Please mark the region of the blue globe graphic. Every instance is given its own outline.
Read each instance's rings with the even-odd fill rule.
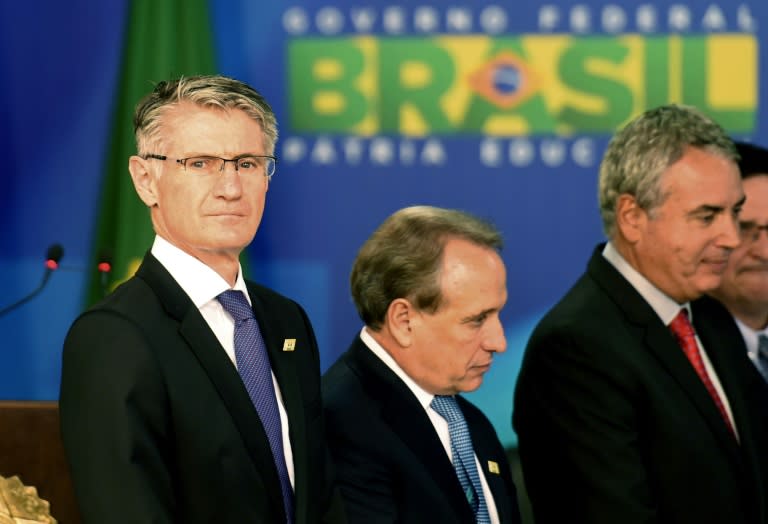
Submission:
[[[523,80],[521,72],[517,67],[510,65],[500,65],[493,71],[492,80],[494,89],[501,94],[508,95],[512,94],[519,90]]]

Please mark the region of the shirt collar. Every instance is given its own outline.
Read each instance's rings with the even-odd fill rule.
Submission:
[[[679,312],[681,308],[685,308],[688,312],[689,320],[693,322],[692,312],[689,303],[679,304],[673,299],[654,286],[650,281],[629,264],[613,245],[611,242],[607,242],[602,254],[605,259],[614,266],[619,273],[623,276],[653,309],[665,325],[669,325]]]
[[[405,372],[388,352],[371,336],[366,327],[363,327],[360,333],[360,337],[364,344],[389,368],[398,376],[413,393],[424,409],[428,409],[434,397],[434,395],[426,391],[422,388],[410,377]]]
[[[765,329],[757,331],[748,326],[736,317],[733,317],[741,333],[750,356],[757,357],[758,343],[758,339],[759,335],[768,335],[768,329]]]
[[[198,309],[230,288],[226,280],[210,267],[172,244],[157,234],[150,252],[160,262],[187,294]],[[239,290],[243,292],[250,304],[250,298],[242,274],[242,269],[239,265],[237,278],[235,284],[231,289]]]

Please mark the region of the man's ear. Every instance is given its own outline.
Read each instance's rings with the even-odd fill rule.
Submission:
[[[129,171],[136,191],[140,198],[148,207],[152,207],[156,205],[158,200],[156,178],[153,173],[149,170],[148,161],[138,156],[134,155],[129,158]]]
[[[628,243],[633,244],[637,242],[641,237],[648,219],[648,215],[646,211],[640,207],[634,196],[627,194],[621,194],[618,199],[616,206],[616,225],[617,231],[624,239]]]
[[[399,298],[391,302],[386,312],[385,321],[386,326],[392,337],[396,340],[400,347],[405,348],[410,347],[412,343],[414,322],[417,322],[415,308],[407,299]]]

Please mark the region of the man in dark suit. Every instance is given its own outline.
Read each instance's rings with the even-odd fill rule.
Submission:
[[[757,145],[745,143],[735,143],[740,156],[739,166],[746,200],[740,216],[741,245],[732,253],[721,284],[711,294],[723,303],[732,314],[747,347],[747,356],[768,383],[768,150]]]
[[[419,523],[520,522],[516,495],[505,453],[490,422],[475,406],[457,394],[478,389],[496,353],[505,351],[506,342],[499,314],[507,299],[505,267],[497,251],[501,246],[501,235],[487,223],[463,212],[423,206],[403,209],[390,216],[364,244],[355,261],[351,276],[352,296],[365,326],[349,348],[322,378],[328,440],[350,523]]]
[[[134,120],[138,154],[129,159],[129,169],[138,195],[148,207],[157,238],[134,277],[75,321],[65,340],[60,402],[63,439],[84,521],[95,523],[309,523],[336,519],[334,500],[322,419],[318,351],[310,322],[298,303],[243,278],[238,255],[252,240],[261,221],[267,189],[275,167],[276,120],[270,107],[258,92],[238,81],[218,75],[162,82],[138,104]]]
[[[609,145],[601,165],[599,186],[600,208],[608,243],[596,247],[585,273],[535,329],[529,341],[516,387],[513,417],[525,481],[537,524],[570,522],[596,524],[669,523],[755,524],[768,522],[768,422],[760,402],[759,379],[740,349],[740,338],[726,311],[711,298],[697,299],[720,283],[730,252],[739,245],[738,215],[744,200],[734,145],[719,126],[693,108],[670,105],[647,111],[618,132]]]

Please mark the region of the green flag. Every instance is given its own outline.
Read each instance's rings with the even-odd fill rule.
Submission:
[[[136,153],[132,122],[135,106],[159,81],[184,76],[215,73],[212,33],[206,0],[131,0],[129,10],[122,65],[114,108],[113,132],[104,175],[93,255],[98,262],[107,253],[111,254],[112,270],[108,279],[104,273],[96,274],[89,283],[87,299],[89,305],[100,299],[117,284],[129,278],[136,270],[154,236],[148,210],[135,192],[128,169],[128,157]]]

